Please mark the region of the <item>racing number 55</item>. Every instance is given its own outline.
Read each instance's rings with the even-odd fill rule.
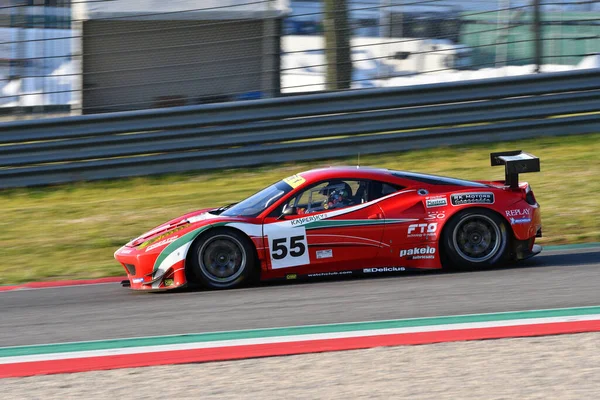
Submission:
[[[287,245],[287,238],[277,238],[272,241],[272,258],[275,260],[280,260],[285,258],[288,256],[288,252],[291,257],[300,257],[306,253],[306,247],[304,243],[305,237],[303,234],[298,236],[293,236],[289,238],[290,240],[289,251]]]
[[[297,227],[289,227],[287,226],[281,227],[274,224],[267,224],[264,228],[264,234],[268,237],[268,241],[270,250],[269,253],[272,269],[278,269],[310,264],[310,260],[307,237],[305,228],[301,226]]]

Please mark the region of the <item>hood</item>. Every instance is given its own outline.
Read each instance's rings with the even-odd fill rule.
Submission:
[[[214,208],[206,208],[189,213],[169,221],[154,228],[129,242],[126,246],[131,247],[146,246],[167,238],[178,232],[191,227],[197,227],[208,223],[209,221],[220,217],[207,212],[216,209]]]

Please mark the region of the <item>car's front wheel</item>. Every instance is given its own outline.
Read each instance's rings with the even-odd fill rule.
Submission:
[[[447,263],[452,268],[463,270],[470,270],[486,268],[498,265],[507,260],[509,235],[505,223],[502,218],[492,211],[485,209],[466,209],[455,215],[445,228],[442,237],[442,247]]]
[[[214,231],[210,231],[195,241],[191,248],[188,267],[194,281],[205,287],[215,289],[225,289],[237,287],[249,281],[254,276],[256,263],[255,252],[252,244],[246,236],[233,230],[215,229]]]

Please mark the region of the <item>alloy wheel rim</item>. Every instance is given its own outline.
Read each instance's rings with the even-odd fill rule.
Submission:
[[[218,283],[228,283],[234,281],[241,275],[245,268],[246,262],[246,255],[242,245],[237,239],[227,235],[218,235],[208,239],[201,247],[198,252],[199,265],[204,275],[209,279]]]
[[[477,263],[482,263],[494,257],[500,249],[502,238],[500,229],[496,223],[489,217],[482,215],[475,215],[462,219],[455,228],[453,234],[453,240],[454,248],[462,258],[470,262]]]

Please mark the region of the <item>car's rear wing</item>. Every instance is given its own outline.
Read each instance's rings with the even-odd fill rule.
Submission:
[[[516,151],[511,151],[492,153],[490,154],[491,166],[505,165],[505,184],[513,188],[518,188],[518,177],[519,173],[540,172],[540,161],[538,157],[520,150],[514,150]]]

